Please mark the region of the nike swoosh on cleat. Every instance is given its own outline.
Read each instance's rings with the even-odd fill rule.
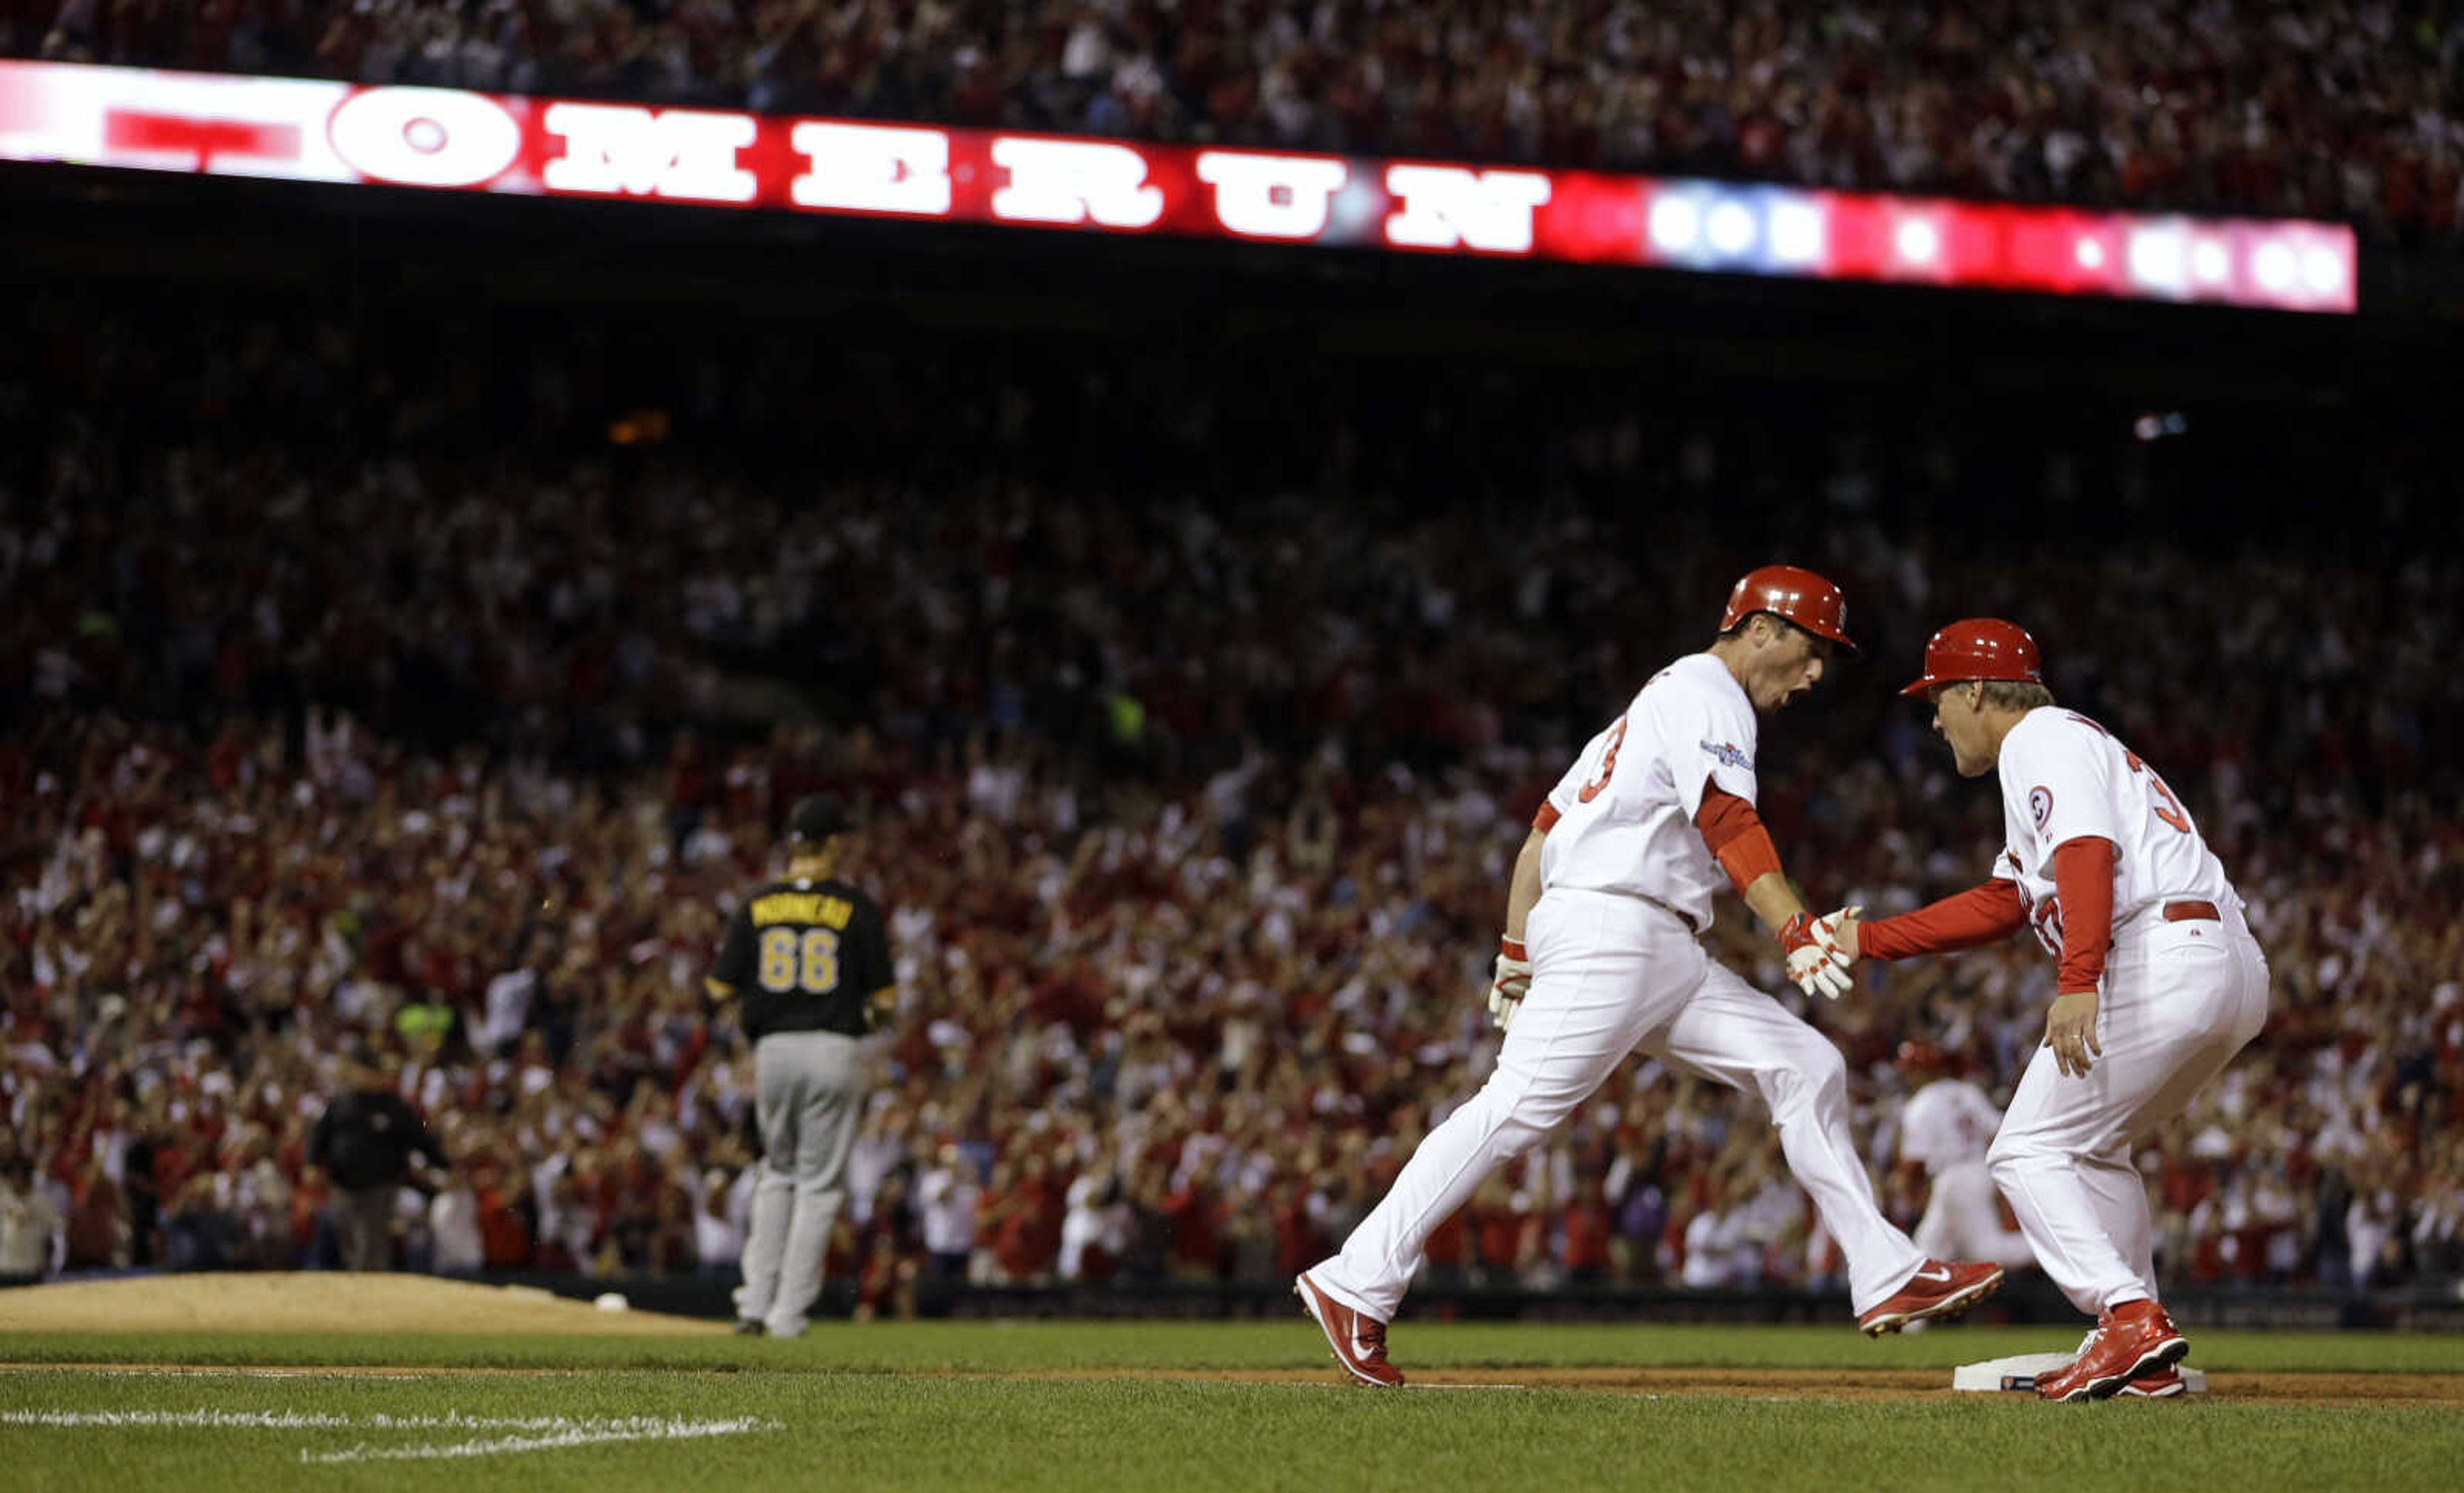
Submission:
[[[1947,1266],[1934,1266],[1932,1267],[1921,1267],[1911,1279],[1938,1281],[1948,1281],[1951,1278],[1951,1273]]]

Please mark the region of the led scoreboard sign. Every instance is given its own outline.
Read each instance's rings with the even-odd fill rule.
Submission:
[[[2337,313],[2356,310],[2356,242],[2349,227],[2324,222],[2186,217],[1431,161],[1392,160],[503,96],[459,90],[32,62],[0,62],[0,159],[216,175],[1012,226],[1984,289]]]

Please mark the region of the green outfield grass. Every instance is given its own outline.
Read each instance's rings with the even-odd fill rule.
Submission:
[[[1311,1326],[1292,1324],[825,1324],[803,1340],[0,1334],[0,1360],[19,1365],[121,1364],[122,1371],[32,1366],[0,1372],[0,1487],[267,1491],[277,1488],[658,1489],[665,1493],[740,1493],[756,1489],[1706,1489],[1719,1493],[1840,1493],[1847,1489],[2453,1489],[2464,1465],[2464,1414],[2452,1409],[2312,1406],[2217,1395],[2196,1402],[2046,1406],[2014,1394],[1830,1399],[1815,1392],[1659,1394],[1537,1389],[1382,1393],[1339,1386]],[[1840,1329],[1412,1324],[1396,1329],[1397,1357],[1419,1370],[1558,1367],[1830,1369],[1854,1387],[1859,1370],[1940,1369],[1976,1358],[2070,1346],[2051,1329],[1956,1328],[1873,1344]],[[2193,1361],[2220,1373],[2375,1370],[2464,1373],[2464,1337],[2199,1333]],[[154,1373],[161,1364],[480,1367],[588,1370],[539,1375],[405,1378]],[[1324,1370],[1307,1384],[1208,1381],[1210,1370]],[[1055,1380],[997,1375],[1108,1370],[1176,1377]]]

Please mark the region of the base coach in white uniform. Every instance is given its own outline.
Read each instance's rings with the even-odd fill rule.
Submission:
[[[1712,647],[1663,668],[1583,751],[1542,806],[1514,867],[1491,1006],[1507,1035],[1490,1080],[1423,1141],[1384,1198],[1332,1257],[1302,1273],[1295,1287],[1344,1369],[1363,1384],[1399,1386],[1403,1375],[1386,1359],[1385,1330],[1421,1261],[1425,1240],[1497,1168],[1548,1135],[1639,1047],[1678,1068],[1762,1097],[1778,1126],[1787,1161],[1848,1259],[1853,1304],[1869,1334],[1964,1310],[2001,1283],[2000,1267],[1929,1260],[1881,1213],[1849,1127],[1844,1059],[1821,1034],[1710,958],[1702,942],[1716,891],[1730,885],[1779,937],[1792,977],[1809,993],[1845,991],[1844,955],[1819,942],[1754,811],[1757,718],[1812,690],[1836,649],[1849,645],[1839,590],[1813,571],[1776,565],[1752,571],[1735,586]]]
[[[737,1300],[738,1332],[791,1337],[802,1333],[820,1286],[828,1237],[845,1196],[845,1171],[865,1106],[857,1040],[883,1021],[895,1004],[894,974],[883,912],[865,893],[836,878],[848,828],[843,812],[827,799],[806,798],[794,806],[786,827],[790,859],[786,877],[752,890],[734,913],[708,986],[714,999],[738,1001],[745,1036],[755,1044],[758,1122],[764,1149],[743,1255],[744,1283]]]
[[[2025,1071],[1988,1154],[1990,1170],[2043,1270],[2098,1325],[2072,1366],[2037,1380],[2037,1393],[2052,1400],[2177,1393],[2188,1344],[2158,1302],[2150,1209],[2131,1146],[2178,1113],[2265,1024],[2269,968],[2244,919],[2241,901],[2182,804],[2155,770],[2095,721],[2054,704],[2033,638],[2013,623],[1991,618],[1955,622],[1929,640],[1923,677],[1903,692],[1928,698],[1963,777],[1999,773],[2007,843],[1985,884],[1914,912],[1859,925],[1849,908],[1820,920],[1848,952],[1887,959],[1969,947],[2032,926],[2060,968],[2043,1043]]]

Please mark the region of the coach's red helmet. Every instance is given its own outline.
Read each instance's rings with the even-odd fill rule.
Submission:
[[[2043,683],[2039,652],[2029,633],[2011,622],[1991,618],[1974,618],[1956,622],[1935,633],[1926,646],[1923,677],[1901,691],[1903,695],[1920,697],[1939,684],[1982,680]]]
[[[1844,631],[1845,603],[1840,589],[1819,574],[1798,567],[1773,565],[1756,568],[1738,580],[1731,592],[1718,631],[1726,634],[1756,612],[1769,612],[1852,651],[1855,646]]]

